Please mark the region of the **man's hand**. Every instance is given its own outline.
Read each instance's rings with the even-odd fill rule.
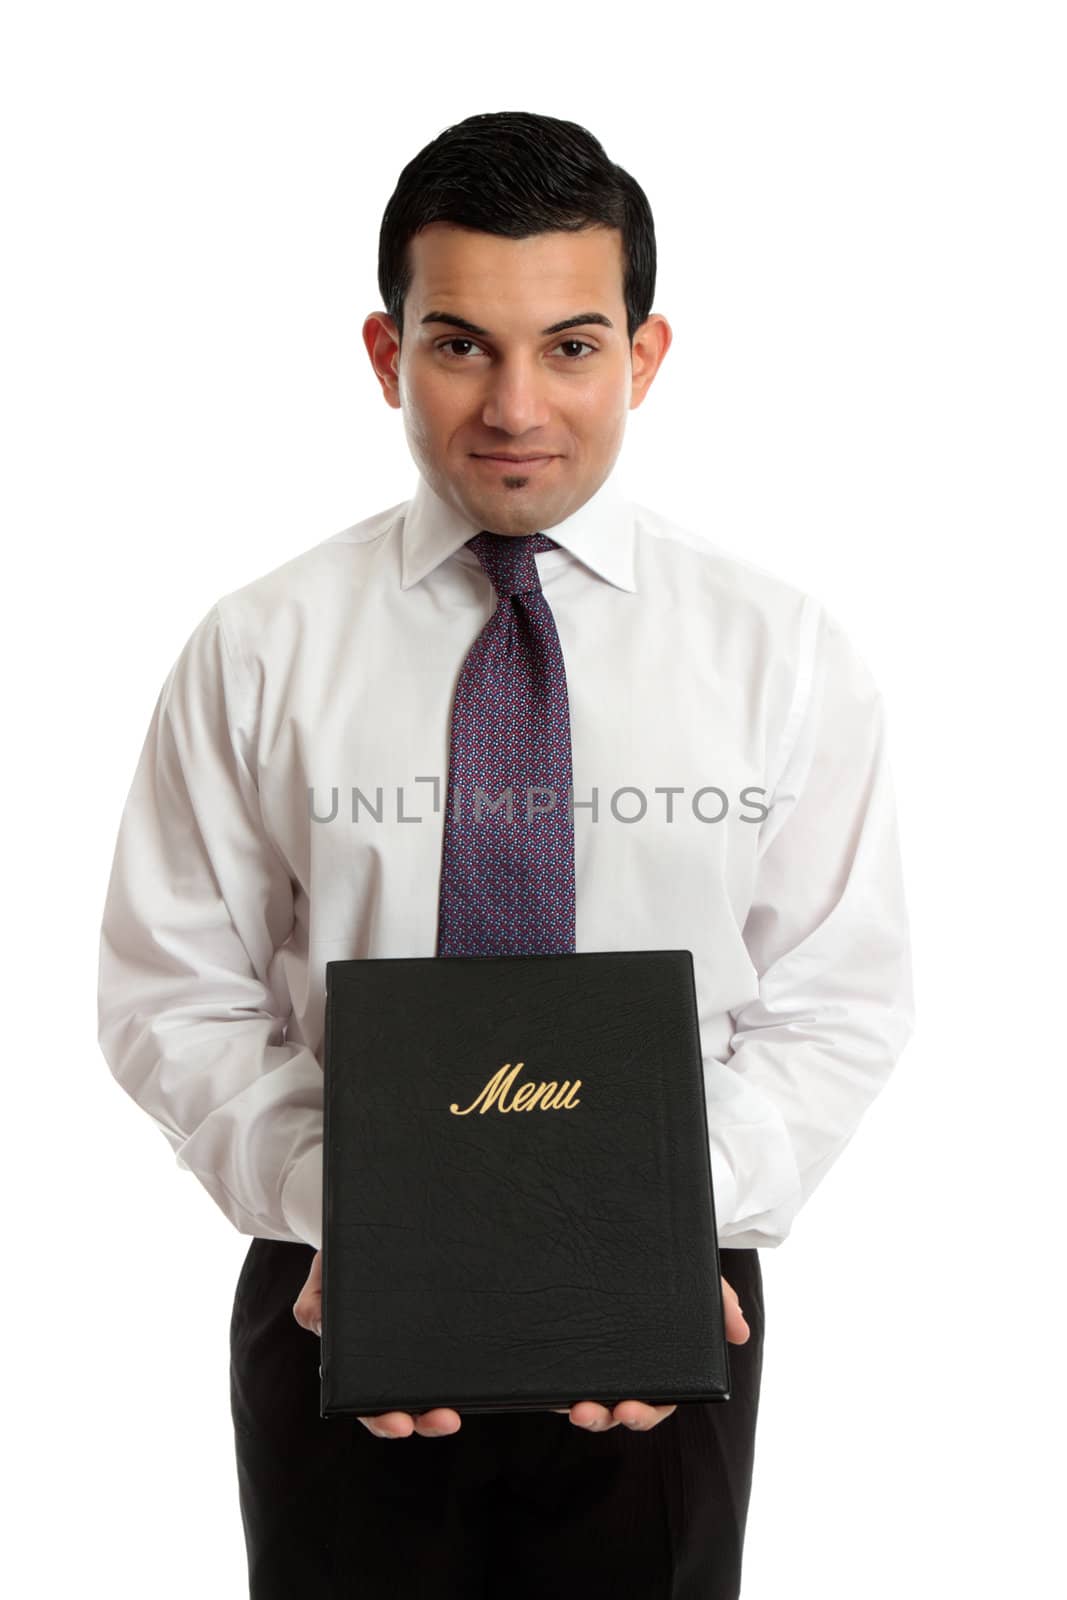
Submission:
[[[653,1407],[637,1401],[619,1402],[613,1410],[592,1401],[577,1403],[569,1408],[552,1408],[560,1414],[569,1414],[572,1422],[593,1431],[605,1431],[622,1423],[637,1431],[648,1431],[674,1412],[676,1405]],[[745,1343],[750,1336],[750,1330],[741,1310],[737,1294],[723,1277],[722,1280],[725,1331],[728,1342]]]
[[[675,1405],[655,1407],[636,1401],[622,1401],[612,1410],[595,1402],[576,1402],[569,1408],[551,1408],[559,1414],[569,1414],[573,1424],[594,1431],[605,1431],[622,1423],[637,1431],[646,1431],[657,1425],[676,1409]],[[459,1413],[449,1408],[436,1408],[416,1415],[400,1411],[359,1419],[370,1432],[382,1438],[398,1438],[417,1433],[427,1437],[441,1436],[457,1432],[462,1422]],[[295,1318],[301,1326],[321,1336],[321,1251],[316,1251],[308,1277],[293,1308]],[[745,1343],[751,1334],[734,1289],[722,1278],[726,1338],[731,1343]]]
[[[314,1255],[308,1277],[293,1307],[293,1313],[299,1325],[321,1337],[322,1299],[322,1250],[317,1250]]]

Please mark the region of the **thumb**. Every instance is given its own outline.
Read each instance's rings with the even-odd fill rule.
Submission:
[[[321,1335],[322,1301],[322,1287],[321,1250],[315,1253],[307,1279],[293,1307],[293,1315],[300,1326],[311,1332]]]
[[[722,1281],[725,1334],[728,1342],[743,1344],[749,1339],[751,1331],[742,1311],[736,1292],[723,1276]]]

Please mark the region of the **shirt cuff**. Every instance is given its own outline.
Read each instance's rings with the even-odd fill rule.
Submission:
[[[293,1166],[283,1186],[281,1197],[281,1205],[286,1222],[298,1239],[312,1245],[315,1250],[322,1249],[322,1215],[323,1147],[321,1142],[308,1150]]]

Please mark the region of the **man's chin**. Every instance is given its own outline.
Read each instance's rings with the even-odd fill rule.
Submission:
[[[475,498],[464,497],[468,517],[484,528],[505,533],[521,534],[539,531],[562,517],[557,508],[557,498],[531,493],[524,488],[507,489],[503,484],[497,494]]]

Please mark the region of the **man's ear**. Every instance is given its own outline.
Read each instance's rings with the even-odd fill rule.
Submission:
[[[395,409],[400,409],[398,366],[400,354],[400,336],[394,319],[383,310],[368,314],[363,325],[362,336],[373,369],[382,389],[383,395],[388,405]]]
[[[631,346],[631,362],[632,376],[630,409],[636,409],[643,401],[673,340],[673,332],[667,319],[658,313],[652,313],[636,331]]]

